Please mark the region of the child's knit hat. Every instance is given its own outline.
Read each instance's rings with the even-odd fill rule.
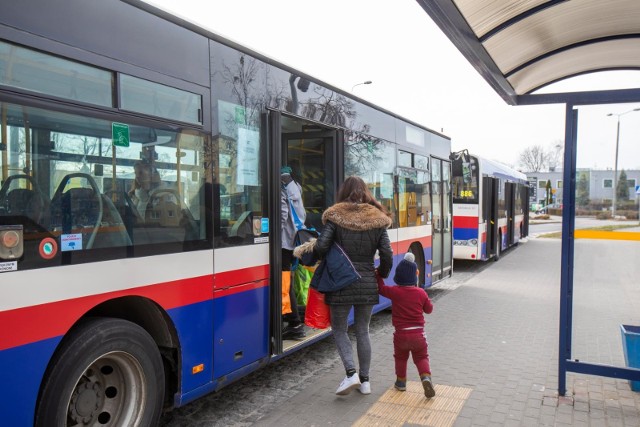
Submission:
[[[415,286],[417,283],[417,264],[413,261],[415,261],[415,256],[411,252],[407,252],[404,257],[404,259],[400,262],[396,268],[395,273],[393,280],[397,285],[410,286]]]

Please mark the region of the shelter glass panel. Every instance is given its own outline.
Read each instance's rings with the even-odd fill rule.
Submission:
[[[623,324],[633,327],[640,326],[637,314],[640,313],[640,290],[637,285],[640,269],[637,260],[640,249],[640,234],[636,229],[637,200],[619,185],[614,199],[615,185],[612,178],[617,171],[617,177],[635,167],[638,151],[635,136],[640,128],[640,112],[634,112],[640,105],[636,104],[611,105],[579,107],[578,113],[577,146],[576,160],[577,167],[582,169],[592,166],[596,160],[600,170],[591,170],[591,175],[599,175],[590,189],[587,181],[579,171],[574,191],[576,209],[574,239],[572,305],[571,350],[570,359],[586,363],[625,367],[625,336],[621,328]],[[609,136],[608,142],[592,136],[596,129],[606,129]],[[571,181],[565,180],[564,191],[568,190]],[[602,189],[604,181],[609,185]]]

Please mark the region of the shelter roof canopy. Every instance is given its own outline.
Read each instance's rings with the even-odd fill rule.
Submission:
[[[608,70],[640,70],[640,0],[485,0],[417,0],[458,48],[503,98],[510,104],[516,104],[518,96],[529,94],[556,81],[582,74]]]

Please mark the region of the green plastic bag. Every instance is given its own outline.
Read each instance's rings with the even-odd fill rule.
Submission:
[[[296,268],[294,272],[294,288],[296,296],[296,300],[298,305],[306,306],[308,298],[308,293],[309,287],[313,273],[313,269],[309,267],[304,266],[299,263]]]

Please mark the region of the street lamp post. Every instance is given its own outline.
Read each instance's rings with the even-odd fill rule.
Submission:
[[[615,219],[616,214],[617,192],[618,172],[617,174],[618,166],[618,150],[619,146],[620,124],[620,117],[631,112],[640,111],[640,108],[636,108],[619,114],[613,113],[606,114],[609,116],[617,116],[617,123],[616,146],[615,150],[614,173],[613,191],[612,204],[612,218]]]
[[[353,93],[354,88],[360,85],[367,85],[372,84],[372,81],[368,80],[369,81],[366,81],[353,85],[352,90]]]

